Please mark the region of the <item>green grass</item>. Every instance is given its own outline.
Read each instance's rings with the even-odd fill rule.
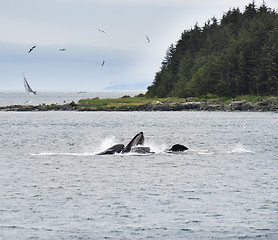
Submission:
[[[149,101],[149,100],[143,97],[131,97],[129,98],[111,98],[101,99],[97,98],[89,99],[80,99],[78,103],[83,106],[88,107],[117,107],[127,105],[132,105],[136,106],[148,103]]]
[[[245,100],[251,102],[258,102],[268,100],[275,99],[277,100],[278,98],[273,96],[265,96],[249,95],[242,95],[244,96],[240,96],[236,97],[236,100]]]
[[[111,98],[101,99],[97,98],[89,99],[82,99],[78,101],[79,104],[84,107],[94,107],[98,108],[105,107],[125,107],[123,106],[129,107],[142,105],[147,104],[157,104],[164,103],[168,104],[180,102],[184,102],[187,100],[183,98],[156,98],[150,99],[143,97],[129,97],[127,98]]]
[[[138,97],[116,98],[111,98],[101,99],[97,98],[87,99],[82,99],[78,102],[81,106],[86,107],[91,107],[100,109],[109,108],[133,107],[148,104],[161,104],[161,103],[170,105],[175,103],[190,102],[202,102],[211,101],[217,103],[224,103],[232,101],[232,100],[239,101],[259,102],[261,101],[273,99],[278,100],[278,97],[268,96],[254,96],[252,95],[238,96],[234,98],[222,98],[215,95],[208,95],[201,97],[179,98],[174,97],[164,98],[154,98]]]

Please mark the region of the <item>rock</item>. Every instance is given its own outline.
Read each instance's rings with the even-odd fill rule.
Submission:
[[[134,97],[144,97],[146,96],[142,93],[139,94]]]

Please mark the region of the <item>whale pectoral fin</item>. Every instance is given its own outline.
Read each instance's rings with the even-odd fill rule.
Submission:
[[[111,155],[116,153],[120,153],[124,148],[124,144],[117,144],[113,146],[100,153],[96,154],[99,155]]]

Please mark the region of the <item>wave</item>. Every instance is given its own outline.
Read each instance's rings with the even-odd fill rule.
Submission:
[[[47,152],[44,152],[40,153],[32,153],[29,155],[36,156],[93,156],[97,153],[61,153]]]
[[[211,155],[215,153],[208,150],[201,150],[195,149],[197,150],[188,150],[188,154],[189,153],[200,155]]]

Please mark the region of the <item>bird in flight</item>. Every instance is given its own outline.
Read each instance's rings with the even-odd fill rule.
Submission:
[[[145,36],[147,40],[148,44],[150,41],[150,40],[148,36]]]
[[[31,47],[28,53],[29,53],[34,50],[34,48],[37,46],[32,46],[34,47]]]
[[[100,66],[101,69],[104,65],[105,63],[105,60],[103,60]]]
[[[62,48],[58,51],[66,51],[66,49],[64,48]]]
[[[105,31],[101,29],[98,29],[98,31],[104,34],[105,34]]]

